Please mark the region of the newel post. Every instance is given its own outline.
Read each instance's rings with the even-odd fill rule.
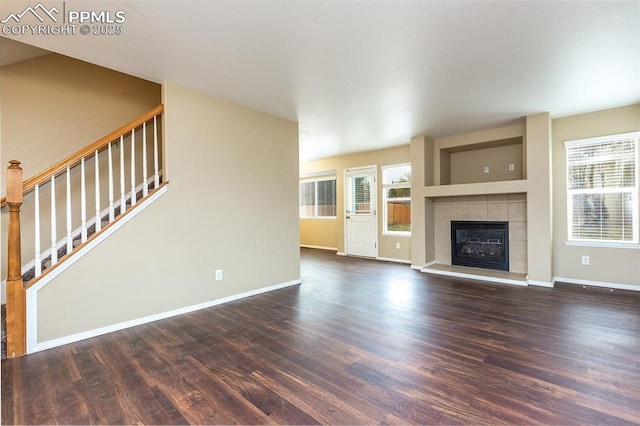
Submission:
[[[11,160],[7,172],[7,192],[6,198],[9,210],[8,249],[7,294],[7,357],[14,357],[26,354],[26,292],[24,288],[21,272],[21,247],[20,224],[20,210],[23,199],[23,172],[19,161]]]

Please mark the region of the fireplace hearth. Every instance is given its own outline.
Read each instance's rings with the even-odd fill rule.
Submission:
[[[451,221],[451,237],[452,265],[466,266],[498,270],[509,271],[509,245],[508,222],[466,221]]]

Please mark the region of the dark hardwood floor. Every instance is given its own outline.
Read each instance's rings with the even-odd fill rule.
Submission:
[[[303,284],[15,359],[2,361],[2,424],[187,424],[410,424],[640,424],[640,293],[591,291],[562,284],[553,289],[499,285],[422,274],[404,265],[341,257],[329,252],[302,250]]]

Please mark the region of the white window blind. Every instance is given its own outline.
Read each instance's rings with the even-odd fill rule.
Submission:
[[[567,193],[569,240],[609,243],[638,243],[638,140],[640,132],[565,142],[567,161]]]
[[[299,192],[299,197],[300,201],[299,206],[300,217],[306,218],[321,217],[336,217],[336,180],[335,176],[322,176],[322,177],[303,179],[300,181]]]

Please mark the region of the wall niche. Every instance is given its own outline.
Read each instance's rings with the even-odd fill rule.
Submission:
[[[447,185],[518,180],[525,179],[524,162],[523,137],[515,137],[440,149],[440,185]]]

